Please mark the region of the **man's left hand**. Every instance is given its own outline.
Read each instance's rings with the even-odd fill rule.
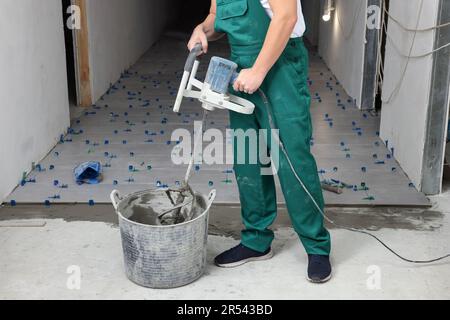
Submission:
[[[252,68],[248,69],[245,69],[241,71],[238,78],[234,84],[233,87],[235,91],[242,92],[249,94],[255,93],[261,86],[266,76],[266,74],[262,72],[259,72]]]

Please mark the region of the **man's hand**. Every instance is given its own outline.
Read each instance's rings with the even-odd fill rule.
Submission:
[[[188,45],[189,52],[190,51],[194,48],[196,44],[201,43],[202,45],[202,54],[206,54],[208,50],[208,39],[206,34],[203,30],[203,27],[204,26],[200,25],[195,28]]]
[[[188,45],[189,52],[193,49],[197,43],[202,43],[202,54],[206,54],[208,51],[208,41],[214,41],[219,39],[224,35],[215,31],[215,27],[216,11],[217,7],[216,0],[211,0],[210,12],[205,21],[195,28]]]
[[[261,86],[266,76],[266,72],[260,72],[252,68],[248,69],[245,69],[241,71],[238,78],[234,84],[233,87],[235,91],[242,92],[249,94],[255,93]]]

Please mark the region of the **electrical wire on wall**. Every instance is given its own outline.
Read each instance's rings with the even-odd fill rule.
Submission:
[[[445,27],[450,26],[450,22],[445,23],[440,25],[430,27],[419,29],[412,29],[407,27],[396,18],[390,14],[388,10],[383,6],[383,8],[382,8],[384,12],[389,18],[391,20],[401,27],[403,29],[406,31],[413,32],[427,32],[431,31]],[[385,1],[386,0],[381,1],[384,3]]]
[[[450,43],[448,43],[440,47],[428,52],[416,55],[407,55],[403,54],[399,48],[397,46],[395,42],[392,38],[387,32],[387,29],[385,29],[388,38],[394,48],[400,55],[406,58],[410,58],[412,59],[419,58],[423,58],[433,54],[445,48],[450,47]],[[415,35],[422,32],[426,32],[433,31],[440,28],[448,26],[450,26],[450,23],[446,23],[439,26],[432,27],[423,29],[419,29],[415,30],[407,28],[401,25],[400,25],[405,31],[414,32]],[[392,16],[387,12],[386,14],[388,15],[391,20]],[[387,28],[387,26],[384,27]],[[419,19],[420,21],[420,16]]]
[[[386,5],[386,0],[382,0],[382,6],[381,10],[382,14],[381,19],[382,23],[380,28],[378,48],[378,54],[379,58],[377,72],[377,80],[379,88],[381,88],[384,82],[384,65],[381,61],[382,57],[382,46],[385,36],[395,51],[402,57],[406,59],[406,62],[402,70],[400,77],[393,90],[386,98],[382,98],[383,103],[390,103],[399,93],[405,79],[409,65],[412,59],[416,59],[425,58],[436,53],[446,48],[450,47],[450,43],[434,49],[431,51],[419,54],[413,54],[418,33],[424,33],[434,31],[438,29],[450,26],[450,22],[425,28],[419,28],[424,6],[424,1],[420,0],[420,2],[416,24],[414,28],[407,27],[397,18],[391,15]],[[389,33],[388,26],[386,22],[388,20],[393,22],[406,32],[412,32],[412,42],[408,54],[404,54],[397,45],[397,43]]]
[[[381,24],[379,30],[378,43],[377,48],[378,52],[377,71],[377,84],[379,91],[382,91],[384,82],[384,57],[382,51],[383,44],[385,39],[389,42],[395,51],[402,57],[406,59],[406,63],[401,72],[400,77],[393,90],[388,96],[388,98],[382,98],[383,103],[390,103],[398,94],[404,82],[409,65],[412,59],[418,59],[425,58],[442,50],[450,47],[450,43],[444,45],[427,52],[419,54],[413,54],[418,33],[424,33],[434,31],[438,29],[450,26],[450,22],[434,26],[423,28],[419,28],[424,5],[424,0],[420,0],[420,2],[416,24],[414,28],[407,27],[397,18],[392,15],[387,8],[386,0],[381,0],[380,6]],[[409,49],[408,54],[404,54],[401,49],[397,46],[397,42],[393,38],[388,29],[388,25],[387,21],[391,21],[398,25],[403,30],[406,32],[412,32],[413,34],[411,45]],[[341,9],[337,2],[335,6],[336,17],[340,31],[345,39],[349,40],[354,33],[357,22],[365,2],[361,0],[358,7],[355,11],[349,32],[346,31],[340,17]]]
[[[416,25],[408,56],[406,56],[407,61],[403,69],[399,80],[393,90],[390,94],[387,100],[382,98],[383,103],[390,103],[397,95],[399,93],[404,81],[411,59],[412,52],[414,48],[415,44],[416,37],[418,32],[417,30],[419,26],[423,8],[424,1],[420,0],[420,3]],[[384,24],[383,29],[389,41],[393,43],[391,36],[390,36],[387,28],[387,24]],[[393,47],[397,48],[394,44]],[[385,0],[382,1],[385,2]]]

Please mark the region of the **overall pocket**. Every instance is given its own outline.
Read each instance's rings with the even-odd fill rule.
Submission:
[[[226,20],[231,18],[243,16],[247,12],[248,8],[248,0],[217,0],[217,8],[216,17],[221,20]]]
[[[309,59],[307,49],[301,46],[300,47],[296,46],[295,48],[291,47],[286,49],[281,58],[282,62],[287,65],[290,70],[292,75],[294,76],[294,80],[296,84],[301,85],[307,84],[306,83],[308,75],[309,63]]]
[[[247,44],[251,38],[249,34],[249,27],[252,23],[248,18],[249,7],[248,0],[218,0],[217,5],[215,24],[215,28],[218,33],[227,33],[230,44]]]

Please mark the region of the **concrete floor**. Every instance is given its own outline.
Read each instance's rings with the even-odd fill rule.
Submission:
[[[112,209],[105,206],[87,207],[79,206],[46,208],[30,207],[0,208],[0,299],[247,299],[450,299],[450,260],[428,266],[415,266],[398,260],[370,238],[338,229],[332,229],[333,243],[334,279],[327,284],[318,286],[308,283],[305,278],[307,262],[303,251],[283,211],[275,226],[277,238],[274,244],[276,255],[271,261],[248,264],[238,269],[226,270],[214,267],[212,261],[215,255],[238,243],[238,211],[216,206],[212,212],[211,231],[208,247],[208,267],[205,276],[195,283],[186,287],[172,290],[154,290],[142,288],[132,283],[125,278],[119,231]],[[431,210],[381,208],[377,209],[358,209],[328,208],[329,214],[341,224],[372,230],[395,249],[411,258],[420,259],[432,258],[450,252],[450,185],[444,194],[431,199],[434,205]],[[81,289],[69,289],[66,283],[72,279],[72,265],[81,271]]]

